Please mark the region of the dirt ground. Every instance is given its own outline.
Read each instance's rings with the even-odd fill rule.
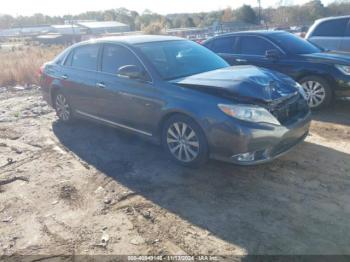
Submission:
[[[350,101],[338,101],[336,106],[328,110],[314,114],[311,132],[306,141],[285,156],[269,164],[252,167],[244,167],[213,161],[198,169],[189,169],[176,165],[164,155],[161,148],[118,130],[81,120],[70,126],[59,123],[54,113],[42,100],[37,88],[1,88],[0,93],[0,255],[27,254],[61,255],[80,254],[177,254],[236,255],[257,254],[350,254]]]

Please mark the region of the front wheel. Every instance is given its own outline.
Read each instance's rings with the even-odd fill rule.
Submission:
[[[188,117],[183,115],[176,115],[169,118],[165,123],[163,127],[162,140],[164,148],[171,157],[178,163],[185,166],[198,167],[206,162],[208,158],[208,147],[206,139],[204,133],[199,125],[195,121]]]
[[[57,116],[58,116],[61,121],[66,123],[71,122],[72,118],[72,112],[71,107],[67,98],[62,92],[59,91],[55,94],[54,99],[54,104]]]
[[[301,84],[306,94],[308,104],[311,109],[319,109],[323,108],[327,106],[331,103],[332,99],[332,91],[328,82],[321,78],[316,76],[310,76],[304,78],[300,80],[300,84]]]

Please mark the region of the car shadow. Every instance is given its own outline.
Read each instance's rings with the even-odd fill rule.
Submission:
[[[339,99],[334,102],[331,106],[325,109],[318,111],[314,111],[312,114],[312,119],[317,121],[326,122],[343,125],[350,125],[350,98],[348,99]]]
[[[349,155],[320,145],[305,142],[289,154],[270,164],[250,167],[241,167],[221,162],[213,161],[198,169],[185,168],[175,164],[163,153],[162,148],[144,141],[136,136],[127,134],[114,129],[89,122],[80,120],[71,126],[57,122],[53,122],[53,131],[61,143],[79,157],[105,174],[159,206],[177,215],[195,226],[208,230],[214,236],[244,249],[250,254],[330,254],[349,253],[350,235],[344,232],[350,232],[350,225],[347,219],[350,212],[349,200],[350,190],[350,178]],[[335,200],[339,193],[343,198],[343,202]]]

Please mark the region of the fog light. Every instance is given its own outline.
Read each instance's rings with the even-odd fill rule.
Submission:
[[[247,152],[249,153],[245,153],[237,155],[235,157],[237,160],[243,162],[254,161],[255,157],[255,152]]]

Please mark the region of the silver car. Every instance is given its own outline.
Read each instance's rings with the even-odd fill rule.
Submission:
[[[329,17],[317,20],[315,22],[311,27],[306,35],[306,39],[324,49],[341,51],[350,52],[350,16]]]

